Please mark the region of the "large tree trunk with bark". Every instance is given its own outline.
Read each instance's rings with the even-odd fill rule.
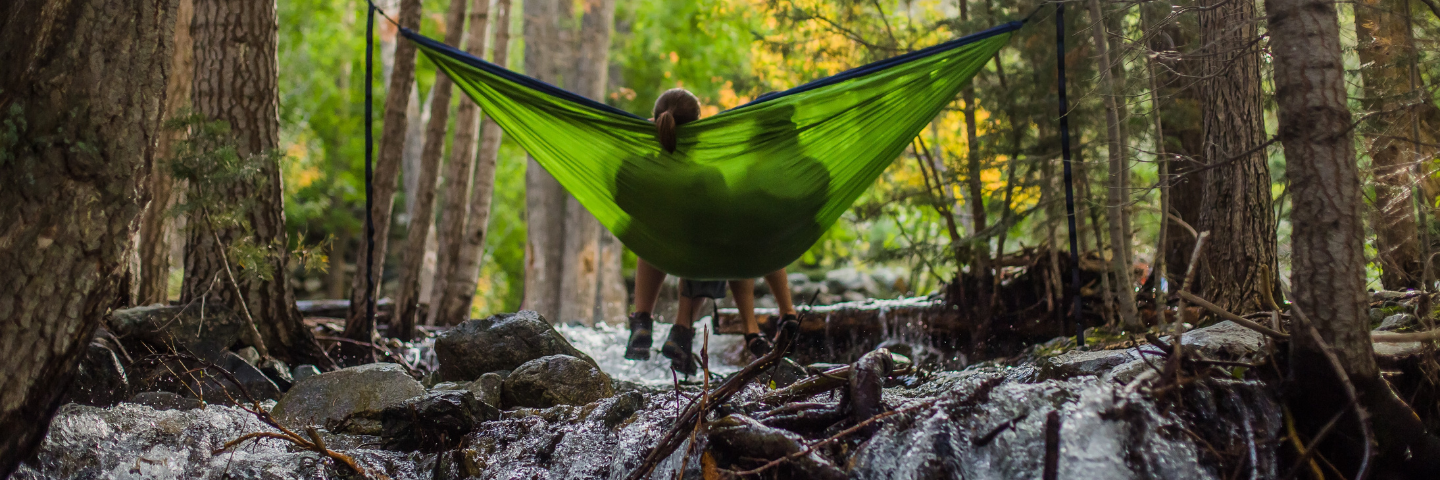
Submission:
[[[285,227],[280,169],[274,151],[279,147],[277,21],[275,3],[234,0],[196,0],[192,28],[196,66],[192,100],[197,115],[229,123],[238,154],[243,157],[264,157],[255,182],[230,185],[222,194],[230,205],[248,205],[241,217],[248,227],[221,225],[201,212],[190,221],[185,254],[185,276],[181,301],[190,301],[206,295],[250,313],[267,353],[290,363],[311,363],[324,368],[333,366],[305,326],[289,286],[288,247]],[[264,251],[260,275],[244,275],[235,264],[227,266],[225,249],[244,241]],[[244,308],[240,307],[236,292],[243,294]]]
[[[602,298],[607,284],[613,284],[616,279],[602,275],[607,272],[604,262],[617,260],[619,255],[604,256],[602,246],[610,246],[613,253],[615,243],[604,237],[610,233],[571,195],[566,193],[565,249],[563,254],[559,321],[579,321],[589,325],[602,320],[604,313]],[[584,12],[577,48],[576,71],[571,83],[573,90],[587,97],[602,102],[608,76],[610,38],[614,21],[615,0],[583,0]]]
[[[178,202],[173,179],[166,168],[162,166],[151,170],[149,178],[150,201],[142,216],[137,247],[140,269],[138,303],[144,306],[168,301],[171,248],[171,238],[175,236],[176,222],[172,221],[170,209]],[[174,118],[188,108],[194,72],[193,44],[190,29],[194,9],[192,0],[180,0],[175,14],[174,46],[165,95],[166,107],[164,120]],[[155,159],[162,163],[173,156],[175,146],[182,138],[183,133],[175,130],[162,131]]]
[[[1264,145],[1266,141],[1260,86],[1260,63],[1255,0],[1206,0],[1208,6],[1199,12],[1202,50],[1200,93],[1204,135],[1203,159],[1208,170],[1203,173],[1203,203],[1198,230],[1211,232],[1191,290],[1234,313],[1245,314],[1268,309],[1263,300],[1266,289],[1275,294],[1274,272],[1278,272],[1276,229],[1270,189],[1271,182]]]
[[[481,139],[471,182],[472,186],[467,202],[466,215],[462,223],[463,227],[456,246],[454,261],[445,266],[448,270],[445,287],[436,303],[437,315],[449,324],[455,324],[468,319],[476,291],[490,214],[496,167],[502,133],[501,128],[488,117],[484,117],[481,122]],[[498,0],[495,6],[496,11],[491,25],[494,30],[492,61],[500,66],[507,63],[509,43],[510,0]]]
[[[446,292],[450,290],[449,281],[452,277],[463,248],[467,222],[470,217],[470,199],[478,186],[473,184],[476,175],[477,143],[481,118],[478,105],[468,98],[463,98],[456,112],[455,133],[445,174],[446,185],[441,223],[437,231],[437,247],[438,263],[432,292],[439,293],[439,297],[432,300],[430,316],[435,320],[435,324],[452,325],[468,319],[468,307],[461,318],[447,318],[441,314]],[[467,52],[482,59],[486,48],[489,13],[489,3],[485,0],[475,0],[470,10],[465,42]]]
[[[1378,259],[1382,270],[1381,283],[1385,289],[1400,290],[1420,287],[1422,274],[1421,252],[1412,189],[1414,180],[1411,163],[1418,160],[1412,139],[1411,117],[1404,105],[1411,100],[1411,63],[1416,53],[1407,20],[1407,2],[1396,0],[1376,0],[1355,5],[1355,31],[1358,42],[1356,49],[1360,60],[1366,109],[1377,114],[1368,121],[1369,150],[1375,178],[1375,201],[1372,225],[1376,234]]]
[[[431,90],[430,117],[426,126],[409,228],[402,258],[399,285],[395,306],[396,310],[391,322],[390,335],[403,340],[410,340],[420,312],[421,278],[428,237],[439,233],[432,233],[433,218],[440,159],[443,153],[453,91],[453,83],[447,75],[438,75]],[[449,45],[461,45],[467,0],[451,0],[446,17],[445,43]],[[437,272],[443,270],[444,264],[438,264]]]
[[[352,283],[350,303],[344,336],[351,339],[366,342],[371,341],[375,330],[373,319],[367,318],[366,298],[370,283],[365,280],[373,275],[375,290],[368,292],[378,300],[395,194],[398,188],[398,177],[402,161],[408,123],[407,108],[415,77],[416,48],[414,44],[397,36],[386,95],[384,122],[373,179],[373,200],[370,214],[374,221],[373,254],[366,248],[357,249],[356,274]],[[403,27],[418,31],[422,10],[421,0],[401,0],[398,21]],[[341,349],[349,356],[360,351],[349,344]]]
[[[1368,440],[1361,422],[1372,423],[1380,455],[1369,463],[1376,478],[1436,478],[1440,451],[1435,438],[1427,433],[1414,412],[1399,399],[1379,375],[1369,334],[1362,218],[1362,192],[1351,130],[1353,117],[1348,110],[1336,4],[1325,0],[1267,0],[1280,140],[1285,150],[1294,204],[1292,241],[1295,318],[1290,345],[1290,407],[1303,438],[1310,438],[1337,413],[1353,409],[1347,388],[1342,381],[1342,372],[1358,393],[1356,412],[1365,411],[1368,415],[1345,414],[1337,430],[1318,446],[1320,453],[1346,473],[1358,471],[1370,449],[1362,443]]]
[[[526,181],[526,209],[527,241],[525,253],[525,271],[523,308],[536,311],[552,322],[558,319],[563,271],[566,193],[556,180],[532,158],[527,158]],[[569,0],[531,0],[524,5],[525,70],[527,74],[543,81],[560,84],[562,67],[568,58],[569,45],[562,40],[562,17],[569,13]]]
[[[1112,271],[1117,284],[1113,286],[1117,305],[1117,312],[1126,328],[1134,329],[1140,327],[1131,277],[1131,263],[1128,257],[1130,236],[1127,228],[1126,211],[1129,196],[1125,179],[1128,175],[1127,147],[1121,123],[1121,104],[1117,96],[1124,90],[1110,68],[1111,62],[1104,18],[1098,0],[1090,0],[1089,9],[1100,66],[1100,89],[1104,96],[1107,131],[1107,149],[1109,161],[1109,185],[1107,189],[1107,205]]]
[[[152,168],[165,102],[164,94],[171,58],[176,0],[94,0],[57,3],[40,0],[12,0],[0,4],[0,78],[0,118],[14,130],[0,138],[0,223],[6,226],[0,237],[0,354],[0,398],[0,478],[8,477],[38,446],[73,377],[77,363],[95,331],[116,301],[117,288],[136,221],[145,203],[146,175]]]

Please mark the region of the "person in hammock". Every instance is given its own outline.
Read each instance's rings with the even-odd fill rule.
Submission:
[[[770,342],[761,334],[754,313],[754,279],[741,279],[725,281],[702,281],[682,279],[677,317],[660,352],[672,361],[672,368],[688,375],[695,374],[697,363],[694,358],[693,343],[695,332],[693,321],[697,317],[704,298],[719,299],[724,297],[724,290],[728,283],[743,322],[747,350],[757,357],[767,354],[772,348]],[[629,317],[630,335],[624,358],[635,360],[649,359],[652,342],[653,321],[652,314],[659,293],[659,289],[667,274],[642,259],[638,259],[634,293],[635,310]],[[651,120],[656,124],[658,140],[666,151],[674,152],[677,141],[677,127],[699,119],[700,109],[698,98],[685,89],[678,88],[666,91],[657,99]],[[795,320],[796,314],[790,293],[786,271],[782,268],[765,276],[766,281],[775,296],[783,321]]]

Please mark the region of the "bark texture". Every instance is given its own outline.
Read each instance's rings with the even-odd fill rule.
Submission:
[[[1277,240],[1271,192],[1271,180],[1264,145],[1266,137],[1261,99],[1257,14],[1255,0],[1206,0],[1206,8],[1199,12],[1201,39],[1201,109],[1204,134],[1203,155],[1207,170],[1202,175],[1204,205],[1197,230],[1210,232],[1192,291],[1232,312],[1245,314],[1268,309],[1263,300],[1266,288],[1275,293],[1274,276],[1265,272],[1277,272]]]
[[[604,237],[611,234],[571,195],[566,192],[565,245],[562,266],[560,321],[579,321],[588,325],[603,321],[605,314],[603,295],[606,286],[611,286],[618,279],[606,275],[605,261],[619,259],[618,255],[604,255],[602,251],[607,246],[612,253],[618,243]],[[582,95],[602,102],[608,76],[610,38],[614,21],[615,0],[583,0],[584,13],[577,47],[576,72],[572,80],[573,90]]]
[[[425,129],[411,217],[400,268],[399,290],[396,296],[396,314],[392,317],[390,335],[403,340],[410,340],[420,313],[421,278],[429,235],[439,235],[433,230],[434,209],[440,161],[444,149],[454,84],[447,75],[437,75],[431,90],[430,117]],[[467,0],[451,0],[446,16],[445,44],[461,45]]]
[[[455,134],[445,172],[446,185],[441,223],[437,231],[437,251],[438,259],[433,292],[438,293],[439,297],[432,296],[431,316],[437,325],[452,325],[468,319],[468,306],[461,318],[450,318],[442,315],[443,305],[446,301],[446,292],[450,291],[449,281],[453,277],[463,248],[473,191],[480,187],[473,182],[476,177],[477,145],[481,117],[478,105],[468,98],[462,98],[456,113]],[[484,59],[487,40],[489,5],[487,0],[475,0],[470,11],[465,43],[466,52]]]
[[[1116,284],[1113,291],[1116,298],[1116,308],[1122,322],[1128,328],[1139,328],[1139,324],[1127,247],[1130,237],[1126,227],[1126,205],[1128,201],[1125,178],[1128,174],[1127,148],[1121,124],[1121,105],[1117,96],[1122,89],[1119,85],[1120,81],[1113,74],[1109,50],[1103,14],[1098,0],[1090,0],[1089,7],[1095,44],[1100,62],[1100,88],[1104,96],[1107,131],[1107,147],[1109,162],[1107,197],[1107,208],[1112,270]]]
[[[1150,50],[1161,53],[1156,62],[1155,75],[1162,101],[1159,113],[1165,149],[1170,161],[1168,167],[1170,174],[1169,194],[1170,212],[1181,220],[1167,219],[1163,252],[1166,275],[1170,289],[1177,289],[1186,271],[1196,238],[1186,226],[1199,226],[1203,201],[1205,172],[1198,161],[1202,152],[1203,124],[1201,120],[1199,94],[1192,77],[1199,69],[1199,61],[1178,59],[1178,53],[1192,51],[1198,38],[1198,26],[1192,15],[1183,15],[1171,23],[1165,24],[1151,41]],[[1168,5],[1163,10],[1170,12]]]
[[[0,478],[8,477],[39,445],[93,333],[114,304],[130,238],[145,203],[146,174],[152,169],[171,57],[176,0],[93,0],[56,3],[38,0],[14,0],[0,3],[0,85],[0,175],[0,218],[5,228],[0,234],[0,368],[0,466]]]
[[[1304,312],[1318,334],[1313,336],[1305,323],[1295,322],[1290,343],[1290,407],[1302,436],[1312,437],[1331,416],[1353,408],[1335,370],[1341,368],[1358,392],[1359,408],[1368,415],[1345,415],[1336,432],[1318,447],[1321,454],[1344,472],[1357,472],[1365,461],[1360,422],[1371,422],[1380,455],[1371,462],[1374,478],[1436,478],[1439,442],[1426,432],[1415,413],[1399,399],[1379,375],[1369,335],[1361,218],[1362,193],[1351,130],[1352,116],[1347,104],[1336,4],[1323,0],[1267,0],[1280,138],[1285,150],[1295,207],[1292,214],[1294,305]],[[1332,364],[1327,355],[1338,357]]]
[[[372,265],[376,291],[371,293],[379,300],[384,260],[387,247],[395,194],[397,190],[408,122],[407,107],[415,77],[416,48],[414,44],[397,36],[387,88],[382,132],[373,177],[373,199],[371,213],[374,224],[374,247]],[[344,334],[347,338],[368,342],[374,335],[375,326],[372,320],[366,318],[366,292],[371,271],[367,269],[367,248],[360,248],[356,257],[356,272],[350,293],[351,301]],[[421,0],[401,0],[398,21],[403,27],[418,31],[422,10]]]
[[[526,213],[527,235],[523,308],[536,311],[551,321],[558,319],[563,266],[566,193],[555,179],[532,158],[527,158],[526,181]],[[567,59],[569,46],[562,38],[561,17],[570,10],[561,7],[570,5],[568,1],[554,0],[533,0],[525,3],[523,34],[526,41],[524,68],[527,74],[540,80],[563,86],[562,66]]]
[[[182,137],[182,132],[161,130],[156,157],[157,167],[152,170],[149,177],[150,200],[142,216],[137,247],[140,269],[138,300],[140,306],[166,302],[168,295],[171,249],[171,238],[175,236],[176,225],[170,215],[170,209],[179,201],[173,179],[162,163],[172,157],[175,145]],[[194,9],[192,0],[180,0],[175,14],[173,52],[165,96],[165,122],[188,108],[194,72],[194,58],[190,27]]]
[[[252,244],[266,251],[262,268],[268,270],[268,279],[240,274],[238,265],[230,265],[262,341],[272,355],[292,364],[309,363],[325,368],[333,366],[302,321],[289,285],[288,253],[280,170],[273,154],[279,143],[278,97],[277,18],[274,3],[237,0],[196,0],[192,29],[196,67],[192,93],[195,112],[207,118],[229,123],[239,156],[266,156],[256,182],[232,185],[223,192],[228,203],[249,205],[242,221],[248,222],[249,231],[200,218],[191,219],[185,251],[185,276],[181,301],[190,301],[206,295],[240,309],[232,289],[223,287],[228,276],[222,251],[250,234]]]
[[[481,120],[481,139],[475,165],[460,236],[454,250],[454,261],[444,266],[448,276],[436,306],[438,315],[449,324],[456,324],[469,319],[479,276],[492,200],[496,166],[502,131],[488,116]],[[504,66],[508,60],[510,8],[510,0],[497,0],[491,25],[494,30],[492,62]]]
[[[1373,0],[1355,5],[1355,31],[1358,42],[1356,50],[1360,61],[1366,110],[1379,113],[1367,121],[1366,130],[1375,181],[1375,198],[1373,227],[1376,234],[1378,258],[1382,270],[1381,283],[1388,290],[1401,290],[1420,287],[1422,274],[1421,253],[1414,202],[1411,193],[1414,180],[1412,162],[1418,160],[1412,138],[1411,117],[1405,104],[1414,100],[1411,90],[1411,62],[1416,54],[1406,15],[1407,2],[1398,0]]]

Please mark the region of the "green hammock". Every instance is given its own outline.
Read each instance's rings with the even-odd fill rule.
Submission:
[[[666,153],[656,139],[654,125],[643,118],[496,66],[409,30],[401,30],[522,147],[607,228],[639,256],[667,273],[694,279],[755,278],[788,265],[812,246],[1005,43],[1022,22],[1012,22],[972,35],[844,72],[787,91],[766,95],[750,103],[680,127],[676,152]]]

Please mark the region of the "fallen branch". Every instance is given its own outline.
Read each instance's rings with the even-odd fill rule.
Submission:
[[[798,322],[790,321],[781,325],[775,347],[770,353],[748,365],[740,371],[732,375],[709,395],[704,395],[702,401],[692,403],[678,417],[676,422],[647,455],[641,465],[627,475],[626,480],[639,480],[648,477],[661,461],[673,453],[689,436],[691,432],[710,410],[724,403],[753,379],[768,370],[782,359],[794,345],[799,329]]]
[[[770,392],[761,397],[759,402],[769,405],[777,405],[829,391],[848,384],[854,365],[845,365],[839,367],[819,372],[813,376],[802,379],[787,387]],[[912,361],[902,355],[892,353],[891,357],[897,368],[891,372],[891,376],[904,375],[911,373],[913,365]]]
[[[1183,290],[1179,290],[1175,294],[1195,305],[1200,306],[1225,319],[1255,331],[1280,340],[1288,339],[1289,335],[1282,333],[1260,324],[1244,318],[1230,312],[1191,293]]]
[[[780,457],[754,469],[735,472],[736,476],[753,475],[758,475],[787,461],[795,460],[808,455],[823,446],[845,437],[888,417],[917,410],[921,408],[933,406],[941,398],[935,398],[928,401],[873,416],[853,426],[831,436],[821,440],[800,451]]]
[[[1377,343],[1394,343],[1417,342],[1425,342],[1440,339],[1440,329],[1436,329],[1423,332],[1406,333],[1384,332],[1375,332],[1371,333],[1372,342]]]

